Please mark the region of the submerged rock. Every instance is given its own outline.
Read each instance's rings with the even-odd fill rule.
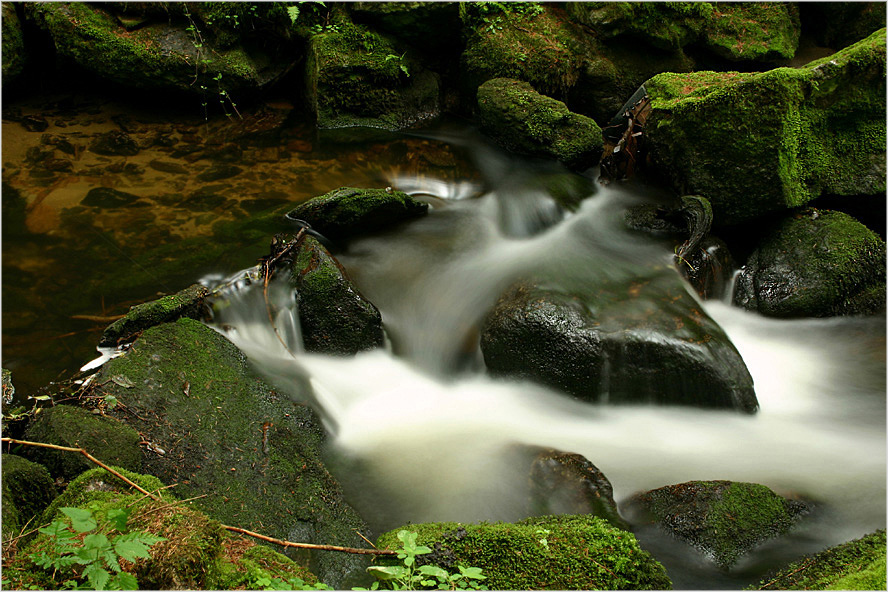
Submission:
[[[668,272],[639,277],[621,284],[616,282],[604,285],[596,292],[572,294],[527,284],[515,286],[500,299],[485,321],[481,337],[481,348],[488,370],[493,374],[529,379],[557,388],[584,400],[612,403],[652,403],[734,408],[748,413],[754,413],[758,407],[751,377],[739,353],[720,327],[705,313],[687,292],[675,274]]]
[[[295,287],[297,304],[305,349],[310,352],[344,355],[352,355],[358,352],[382,346],[384,341],[381,315],[376,307],[362,296],[339,262],[314,238],[306,235],[300,247],[291,271],[290,282]]]
[[[440,114],[440,93],[438,75],[423,69],[409,54],[396,49],[387,38],[362,26],[342,21],[335,30],[313,35],[309,38],[305,80],[309,110],[316,114],[318,128],[344,128],[360,126],[396,130],[427,122]]]
[[[603,141],[601,130],[594,120],[585,116],[570,112],[564,103],[538,93],[527,83],[512,79],[498,78],[487,81],[478,88],[478,111],[481,129],[506,149],[523,154],[559,160],[570,168],[582,170],[594,164],[601,156]]]
[[[487,578],[481,583],[494,590],[651,589],[671,589],[672,585],[663,567],[647,552],[641,549],[632,534],[615,528],[602,519],[592,516],[561,515],[531,518],[515,523],[462,524],[453,522],[410,524],[381,535],[377,541],[377,547],[397,549],[402,546],[396,535],[401,529],[418,533],[416,544],[432,547],[433,553],[417,556],[417,565],[430,563],[458,573],[457,565],[480,567]],[[383,556],[376,561],[382,565],[395,564],[393,559]]]
[[[605,519],[616,528],[628,530],[629,526],[619,513],[613,497],[613,490],[610,482],[602,472],[582,455],[549,449],[540,451],[533,460],[530,475],[532,507],[535,514],[544,515],[575,514],[588,514]]]
[[[798,69],[780,68],[763,73],[697,72],[686,74],[659,74],[644,84],[652,100],[652,110],[644,130],[655,166],[670,179],[677,192],[701,194],[711,200],[715,225],[729,225],[807,203],[822,194],[841,195],[885,195],[885,29],[850,47]]]
[[[102,388],[126,406],[112,412],[137,429],[148,443],[142,470],[177,486],[176,493],[183,498],[208,495],[193,502],[194,507],[227,524],[253,530],[279,539],[358,547],[364,544],[356,532],[366,532],[365,524],[343,498],[339,484],[327,470],[320,455],[325,435],[319,420],[311,409],[275,392],[251,372],[242,353],[222,335],[192,319],[185,318],[146,329],[125,355],[110,361],[100,370],[99,381],[108,381]],[[310,556],[317,574],[331,586],[340,587],[366,566],[360,556],[330,552]],[[305,566],[310,558],[306,552],[294,557]]]
[[[807,590],[820,589],[843,590],[875,590],[885,588],[886,578],[886,537],[885,530],[881,529],[864,537],[832,547],[813,556],[807,556],[762,579],[759,584],[747,589],[768,590]]]
[[[133,306],[127,315],[111,324],[104,330],[99,345],[101,347],[114,347],[131,341],[142,331],[152,326],[167,322],[171,322],[183,317],[201,319],[205,314],[205,307],[204,300],[209,293],[208,288],[195,284],[177,293],[166,296],[153,301]]]
[[[83,408],[70,405],[59,405],[43,409],[29,425],[24,434],[26,440],[84,449],[107,464],[117,465],[132,470],[138,470],[142,463],[142,452],[139,446],[141,438],[137,432],[125,424],[113,418],[95,415]],[[30,460],[44,465],[53,477],[69,480],[95,465],[80,454],[37,447],[27,447],[23,455]],[[117,378],[114,374],[109,380]]]
[[[786,533],[801,516],[810,510],[807,504],[781,497],[763,485],[728,481],[693,481],[664,487],[634,496],[623,508],[632,523],[651,522],[697,548],[723,567],[730,567],[744,554],[763,542]]]
[[[428,210],[428,205],[415,200],[404,192],[392,190],[341,187],[323,195],[311,198],[288,213],[286,218],[302,220],[309,223],[313,229],[330,239],[335,241],[360,235],[369,234],[401,222],[425,215]]]
[[[885,264],[886,252],[885,242],[874,233],[847,214],[810,208],[786,216],[766,229],[760,245],[751,255],[738,277],[733,298],[734,304],[772,317],[817,317],[852,314],[874,314],[885,310],[886,280]]]

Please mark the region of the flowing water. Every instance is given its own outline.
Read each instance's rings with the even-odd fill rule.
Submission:
[[[664,562],[678,588],[740,587],[757,580],[766,570],[806,553],[861,536],[885,525],[885,319],[772,320],[713,301],[703,303],[707,312],[725,329],[749,366],[762,410],[756,415],[678,407],[612,406],[583,403],[533,384],[487,378],[477,347],[479,323],[501,293],[515,280],[530,276],[550,285],[575,289],[631,276],[644,266],[662,264],[663,273],[671,273],[669,247],[625,230],[621,219],[626,207],[644,199],[641,189],[595,188],[552,166],[509,158],[475,140],[470,145],[483,182],[460,186],[428,179],[392,176],[390,183],[431,203],[430,215],[389,233],[352,242],[340,258],[367,297],[381,309],[391,348],[346,359],[287,352],[274,334],[263,310],[251,305],[230,307],[218,323],[237,328],[228,334],[275,384],[299,398],[303,390],[291,386],[309,376],[315,402],[333,434],[333,465],[355,503],[377,531],[421,521],[517,520],[527,515],[527,466],[520,453],[524,446],[544,446],[585,455],[609,477],[618,503],[637,492],[694,479],[723,479],[761,483],[782,494],[813,501],[816,509],[794,532],[751,553],[728,573],[715,568],[690,548],[647,527],[637,530],[642,543]],[[568,214],[552,200],[553,187],[589,195],[575,212]],[[241,290],[230,298],[249,298],[249,291]]]
[[[694,479],[725,479],[763,483],[779,493],[814,501],[816,510],[788,536],[761,547],[725,574],[685,545],[644,527],[636,535],[665,564],[678,588],[738,588],[759,578],[769,567],[885,527],[885,318],[774,321],[710,300],[703,305],[736,344],[753,376],[761,409],[757,415],[676,407],[593,405],[530,383],[486,377],[478,346],[478,326],[501,293],[518,279],[529,277],[550,286],[580,291],[645,273],[673,274],[670,245],[627,230],[621,220],[626,207],[653,198],[650,187],[606,187],[550,164],[508,157],[462,128],[445,127],[433,134],[391,137],[350,144],[329,144],[285,123],[287,108],[275,107],[271,135],[255,120],[213,130],[194,122],[133,113],[124,123],[143,148],[136,157],[98,157],[85,148],[93,134],[124,126],[113,106],[89,104],[88,116],[72,108],[70,99],[47,99],[43,105],[21,105],[24,114],[50,113],[47,140],[4,118],[3,358],[25,393],[87,360],[110,316],[126,311],[127,306],[185,286],[200,277],[214,286],[263,255],[272,234],[286,229],[275,222],[226,234],[217,222],[252,218],[339,186],[393,186],[431,204],[429,215],[386,233],[354,240],[336,254],[363,292],[382,311],[389,347],[345,359],[303,353],[291,296],[284,285],[272,285],[276,332],[270,327],[263,298],[244,281],[223,296],[233,303],[214,320],[273,384],[301,398],[307,390],[331,432],[330,463],[354,504],[377,532],[412,521],[517,520],[528,514],[527,447],[546,446],[584,455],[609,477],[618,503],[636,492]],[[93,207],[84,197],[95,187],[114,188],[136,197],[132,203],[106,208]],[[30,150],[60,137],[74,143],[71,169]],[[226,163],[242,170],[220,181],[201,181]],[[9,191],[21,193],[23,209],[6,209]]]

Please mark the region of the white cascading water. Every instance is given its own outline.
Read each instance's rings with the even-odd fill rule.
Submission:
[[[330,430],[338,474],[367,520],[379,528],[392,528],[407,522],[521,519],[526,503],[528,466],[514,463],[516,444],[545,446],[585,455],[609,477],[618,503],[636,492],[695,479],[723,479],[761,483],[780,493],[812,499],[819,509],[803,528],[799,552],[811,552],[885,527],[885,319],[772,320],[711,300],[704,308],[725,330],[742,355],[754,379],[761,410],[753,417],[730,411],[675,407],[592,405],[533,384],[491,379],[484,374],[477,348],[477,325],[509,284],[526,276],[575,288],[630,276],[642,266],[660,261],[664,273],[672,273],[669,248],[624,229],[620,219],[627,205],[640,200],[625,189],[602,188],[560,223],[546,191],[527,189],[537,170],[482,151],[481,171],[498,170],[495,190],[400,176],[390,182],[434,203],[429,215],[384,235],[353,241],[340,258],[364,294],[380,308],[393,347],[347,358],[291,353],[272,330],[259,288],[226,292],[215,322],[276,386],[301,396],[292,385],[309,377],[316,403]],[[511,195],[523,191],[521,209],[508,208]]]

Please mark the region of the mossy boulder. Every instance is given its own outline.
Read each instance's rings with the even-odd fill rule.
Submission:
[[[695,193],[711,200],[715,225],[729,225],[804,204],[822,195],[885,195],[885,29],[881,30],[847,49],[797,69],[779,68],[762,73],[708,72],[657,75],[645,83],[653,107],[644,129],[655,167],[668,179],[679,194]]]
[[[438,75],[421,67],[409,54],[396,48],[388,38],[363,26],[346,21],[337,24],[336,29],[312,35],[308,41],[305,81],[308,107],[315,114],[319,128],[346,128],[360,126],[397,130],[427,122],[440,115],[440,92]]]
[[[456,565],[480,567],[486,577],[482,584],[494,590],[649,589],[671,589],[671,583],[663,567],[640,547],[632,534],[615,528],[603,519],[592,516],[561,515],[531,518],[515,523],[488,523],[476,524],[442,523],[409,524],[402,529],[418,532],[417,543],[431,547],[434,553],[417,557],[417,564],[434,564],[456,572]],[[400,545],[397,534],[401,527],[384,534],[377,541],[377,547],[397,549]],[[379,562],[391,561],[383,556]]]
[[[133,306],[123,318],[117,320],[106,328],[102,335],[99,346],[112,347],[131,341],[142,331],[152,326],[167,322],[171,322],[183,317],[201,319],[204,315],[204,300],[210,291],[206,287],[196,284],[177,293],[166,296],[153,301]]]
[[[523,283],[511,288],[493,308],[482,326],[481,348],[488,370],[491,374],[533,380],[564,391],[580,399],[614,404],[637,403],[673,404],[730,408],[753,414],[758,407],[751,377],[739,353],[724,332],[699,306],[687,292],[676,274],[671,269],[641,274],[633,280],[604,282],[597,290],[574,293]]]
[[[506,149],[523,154],[559,160],[570,168],[583,170],[597,162],[602,152],[603,139],[601,129],[591,118],[571,112],[563,102],[537,93],[528,83],[512,79],[499,78],[490,80],[480,86],[477,93],[479,121],[482,131]]]
[[[139,444],[141,439],[135,430],[114,418],[94,414],[83,408],[71,405],[59,405],[43,409],[29,425],[24,434],[25,440],[85,449],[88,453],[105,463],[124,467],[131,470],[139,470],[142,464],[142,452]],[[94,465],[81,454],[36,447],[28,447],[21,453],[30,460],[45,465],[53,477],[70,480]]]
[[[333,241],[337,241],[372,233],[388,227],[427,214],[428,205],[415,200],[404,192],[384,189],[340,187],[325,194],[311,198],[289,212],[286,217],[307,221],[317,231]]]
[[[356,533],[365,531],[365,524],[343,498],[339,484],[327,470],[320,453],[326,435],[317,417],[307,405],[295,403],[257,378],[248,367],[244,355],[222,335],[192,319],[185,318],[146,329],[125,355],[110,361],[100,370],[99,382],[116,377],[127,378],[105,384],[103,390],[117,397],[127,410],[114,411],[143,434],[148,446],[143,470],[170,483],[178,483],[176,493],[183,498],[206,495],[192,504],[216,520],[285,540],[353,546],[365,544]],[[361,556],[329,553],[313,555],[293,554],[296,561],[306,566],[311,560],[321,578],[333,586],[341,586],[365,567]]]
[[[56,489],[54,481],[45,467],[14,454],[2,454],[2,524],[4,541],[10,536],[14,536],[27,524],[35,526],[33,520],[37,518],[56,496]]]
[[[381,315],[378,309],[360,293],[340,263],[313,237],[304,237],[290,273],[290,283],[295,289],[303,340],[306,351],[339,355],[352,355],[358,352],[382,346],[384,341]]]
[[[198,510],[180,503],[157,478],[114,468],[125,476],[160,499],[154,500],[148,498],[105,470],[97,468],[86,472],[70,483],[67,489],[44,513],[40,520],[47,522],[54,520],[70,521],[59,509],[71,507],[90,510],[100,526],[104,524],[111,510],[128,512],[126,530],[146,532],[166,539],[152,545],[149,558],[124,564],[124,570],[136,577],[141,589],[225,589],[260,586],[262,578],[285,580],[296,578],[303,582],[314,584],[317,580],[311,573],[267,547],[258,547],[254,542],[231,535],[217,522]],[[12,559],[9,573],[4,568],[4,577],[17,585],[39,580],[44,587],[58,588],[61,583],[29,563],[27,556],[44,548],[48,544],[47,535],[41,535]],[[99,526],[113,537],[117,534],[108,527]]]
[[[211,40],[199,36],[199,29],[187,15],[177,13],[158,15],[130,31],[119,17],[111,12],[112,7],[76,2],[28,4],[25,13],[42,29],[49,33],[59,55],[104,78],[127,87],[204,94],[210,93],[223,99],[222,90],[228,94],[257,89],[277,77],[285,66],[275,65],[273,61],[251,55],[240,46],[225,48],[212,46]]]
[[[534,514],[545,515],[570,514],[590,514],[604,519],[617,528],[628,530],[629,526],[619,513],[613,497],[613,490],[610,481],[598,468],[582,455],[550,449],[543,449],[532,460],[530,475],[532,507]]]
[[[743,555],[763,542],[786,533],[810,508],[803,502],[785,499],[761,484],[724,481],[692,481],[685,483],[667,486],[633,496],[623,507],[626,516],[633,524],[654,523],[667,532],[691,544],[724,568],[730,567]]]
[[[4,84],[11,84],[24,70],[26,55],[21,21],[18,16],[15,6],[12,2],[2,2],[2,45],[2,80]]]
[[[347,4],[349,11],[355,21],[368,24],[377,30],[407,43],[415,50],[424,53],[424,57],[435,59],[433,53],[448,53],[452,55],[459,55],[461,24],[459,14],[459,2],[356,2]]]
[[[767,576],[756,585],[746,589],[765,590],[880,590],[886,587],[886,535],[884,528],[858,539],[832,547],[812,556],[807,556]]]
[[[737,278],[733,300],[734,304],[772,317],[818,317],[853,314],[874,314],[885,310],[886,286],[886,244],[880,237],[850,216],[841,212],[809,208],[783,217],[766,228],[760,244],[751,255]]]

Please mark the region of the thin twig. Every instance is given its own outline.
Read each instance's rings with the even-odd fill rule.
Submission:
[[[181,504],[206,497],[207,497],[207,494],[203,494],[201,495],[182,500],[178,500],[174,502],[155,508],[139,514],[140,517],[177,505]]]
[[[389,555],[397,555],[397,552],[393,550],[387,550],[355,548],[330,545],[323,545],[285,541],[236,527],[225,525],[221,526],[227,530],[246,535],[283,546],[289,547],[319,550],[324,550],[346,552],[356,554]]]
[[[64,451],[75,452],[82,454],[89,460],[111,473],[142,493],[160,502],[160,498],[147,491],[140,486],[105,464],[93,456],[83,449],[29,441],[3,437],[2,442],[6,443],[19,444],[47,448]]]
[[[803,565],[794,571],[782,574],[761,586],[760,589],[765,589],[772,584],[786,577],[808,568],[813,563],[813,559],[808,559]]]
[[[376,546],[360,532],[356,529],[353,529],[356,534],[357,534],[372,547],[375,549],[377,548]]]

